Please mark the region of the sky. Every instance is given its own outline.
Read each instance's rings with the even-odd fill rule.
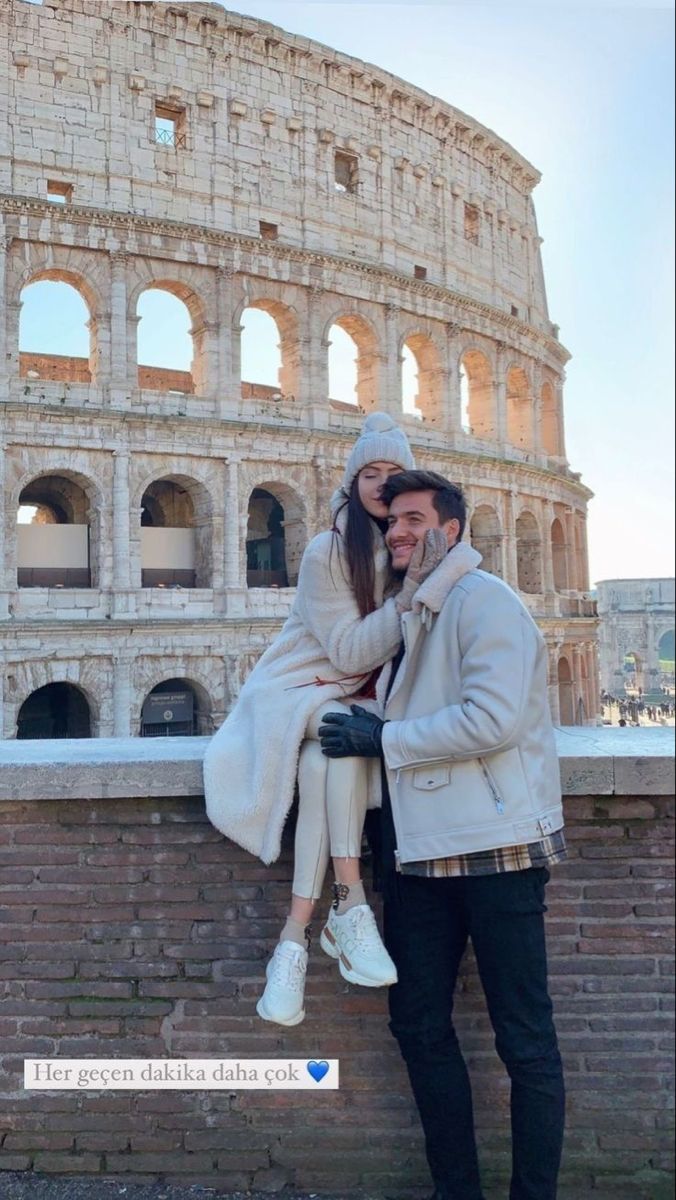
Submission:
[[[674,204],[673,3],[650,4],[637,0],[621,5],[602,0],[574,3],[537,2],[419,3],[415,0],[326,3],[322,0],[245,0],[226,7],[269,21],[384,68],[465,111],[505,139],[538,168],[543,177],[534,194],[551,320],[560,325],[560,339],[572,354],[564,393],[567,451],[571,467],[596,494],[588,509],[591,582],[614,578],[674,575],[673,472],[674,352],[673,208]],[[22,336],[27,340],[40,318],[32,316],[26,292]],[[151,343],[143,356],[143,319],[139,327],[140,361],[153,361]],[[336,370],[334,396],[348,377]],[[63,308],[63,328],[74,321]]]

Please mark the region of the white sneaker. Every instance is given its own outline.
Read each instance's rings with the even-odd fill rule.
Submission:
[[[277,944],[272,957],[266,967],[266,987],[256,1006],[257,1013],[262,1019],[286,1026],[294,1026],[303,1021],[305,1014],[303,1004],[308,955],[307,950],[299,944],[289,939]]]
[[[320,946],[331,958],[338,959],[341,976],[350,982],[369,987],[388,986],[397,982],[396,968],[381,939],[373,912],[367,904],[352,907],[340,916],[332,908],[320,938]]]

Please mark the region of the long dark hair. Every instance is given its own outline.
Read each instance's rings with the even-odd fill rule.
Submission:
[[[347,507],[347,516],[344,543],[344,548],[350,575],[350,582],[353,589],[361,617],[365,617],[376,609],[375,593],[374,524],[384,533],[388,524],[371,517],[364,507],[359,496],[358,483],[358,475],[352,482],[349,494],[339,512]],[[334,525],[334,537],[338,535]]]

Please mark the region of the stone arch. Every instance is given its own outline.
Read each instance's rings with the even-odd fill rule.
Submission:
[[[559,518],[555,518],[552,523],[550,533],[550,545],[552,558],[554,586],[555,592],[562,592],[568,590],[568,578],[567,549],[565,533],[563,525]]]
[[[302,554],[307,543],[307,509],[301,496],[291,485],[265,477],[251,484],[247,504],[247,530],[246,539],[247,561],[246,580],[249,587],[272,586],[296,586]],[[261,542],[266,558],[255,557],[250,543]],[[269,566],[265,564],[269,556]]]
[[[674,666],[675,648],[675,632],[673,627],[663,631],[657,639],[657,661],[659,686],[673,692],[675,684]]]
[[[210,489],[200,479],[177,472],[168,472],[147,477],[137,494],[137,508],[141,530],[141,586],[157,587],[176,586],[207,588],[212,587],[214,502]]]
[[[21,378],[47,380],[68,383],[83,383],[98,382],[101,372],[101,355],[99,335],[100,317],[102,309],[101,298],[95,286],[78,271],[66,268],[46,266],[40,269],[26,269],[18,297],[20,309],[24,308],[24,295],[27,289],[42,283],[60,284],[75,291],[80,298],[86,310],[86,317],[83,323],[88,333],[89,346],[87,357],[28,350],[22,349],[22,318],[20,310],[18,337],[19,373]]]
[[[461,395],[463,404],[464,420],[468,432],[473,436],[485,439],[497,437],[498,429],[496,394],[493,371],[489,359],[483,350],[473,347],[468,347],[463,350],[459,360],[461,376]]]
[[[535,516],[529,510],[523,510],[517,519],[515,530],[517,542],[517,566],[518,588],[526,594],[538,594],[542,592],[542,547],[539,527]]]
[[[54,466],[43,470],[26,472],[14,490],[14,506],[18,515],[21,508],[36,507],[36,520],[17,523],[17,561],[19,586],[101,587],[103,496],[102,488],[91,478],[75,470]],[[72,532],[57,531],[54,526],[71,527]]]
[[[470,538],[472,546],[482,555],[481,569],[500,576],[502,575],[502,534],[499,515],[491,505],[481,503],[475,508],[470,519]]]
[[[419,412],[423,419],[431,423],[440,417],[442,406],[443,380],[442,358],[440,350],[433,337],[419,329],[415,329],[404,334],[400,339],[398,351],[399,362],[402,362],[405,350],[409,351],[413,359],[417,383],[417,392],[413,399],[413,411]],[[402,411],[412,411],[404,409],[403,387],[400,399]]]
[[[575,725],[574,684],[572,671],[569,659],[566,655],[561,655],[558,661],[557,674],[559,701],[560,725],[565,726]]]
[[[560,420],[558,399],[556,391],[551,382],[545,381],[542,386],[540,394],[540,432],[542,448],[547,455],[555,457],[561,455],[560,436]]]
[[[534,448],[533,429],[533,404],[531,386],[526,370],[521,365],[513,364],[508,367],[506,378],[507,432],[507,441],[518,449],[529,450]]]
[[[141,736],[202,736],[214,732],[214,703],[207,684],[194,677],[192,671],[187,675],[167,676],[165,672],[141,699],[140,710],[135,726]],[[145,711],[149,721],[144,720],[144,708],[151,695],[169,696],[173,695],[177,697],[187,692],[193,697],[193,703],[189,718],[190,729],[185,728],[188,714],[181,710],[181,702],[173,706],[165,699],[165,711],[172,714],[169,720],[152,721],[153,714],[161,718],[165,715],[159,705],[156,713]]]
[[[342,309],[336,311],[325,324],[322,342],[328,352],[331,344],[330,333],[333,326],[337,326],[345,332],[355,344],[357,351],[356,362],[357,366],[356,395],[358,408],[366,412],[379,408],[380,401],[381,369],[382,351],[380,338],[372,322],[361,313]]]
[[[645,692],[645,656],[630,648],[624,651],[622,663],[622,676],[625,692]]]
[[[143,292],[155,290],[167,292],[181,302],[187,310],[191,321],[189,332],[192,341],[193,353],[189,372],[184,372],[138,364],[138,380],[140,387],[164,391],[174,390],[201,395],[207,394],[209,387],[209,344],[212,327],[208,319],[209,310],[215,311],[215,299],[209,292],[205,278],[194,279],[194,273],[189,269],[182,270],[182,264],[172,264],[170,270],[161,270],[157,263],[157,274],[152,260],[147,260],[144,269],[137,270],[137,282],[130,288],[128,303],[128,320],[138,327],[138,304]],[[138,363],[138,347],[135,359]]]
[[[251,309],[264,312],[273,320],[278,331],[280,362],[278,372],[278,387],[273,387],[251,380],[241,379],[243,398],[259,398],[259,393],[270,391],[272,395],[279,393],[285,400],[292,401],[300,394],[301,348],[298,313],[295,308],[273,297],[267,296],[256,297],[248,296],[237,307],[235,321],[236,328],[241,329],[241,323],[245,313]]]
[[[69,684],[75,686],[85,698],[89,709],[90,719],[90,737],[100,736],[101,727],[109,727],[111,712],[112,678],[108,661],[94,657],[87,659],[55,660],[27,660],[13,665],[13,673],[15,677],[15,697],[11,719],[15,737],[19,713],[23,705],[34,693],[51,684]]]
[[[52,681],[31,692],[19,707],[16,723],[16,740],[36,739],[88,738],[92,736],[92,717],[90,705],[85,692],[80,686],[67,681]]]

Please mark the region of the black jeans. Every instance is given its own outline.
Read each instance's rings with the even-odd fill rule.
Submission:
[[[564,1089],[562,1068],[548,991],[544,923],[544,892],[549,873],[543,868],[485,876],[434,879],[396,874],[385,859],[384,879],[385,942],[397,968],[399,982],[390,989],[390,1026],[405,1060],[424,1131],[429,1165],[438,1193],[449,1200],[483,1200],[480,1184],[469,1077],[452,1022],[453,997],[460,961],[471,938],[494,1032],[496,1049],[511,1078],[512,1172],[510,1200],[555,1200],[564,1129]]]

